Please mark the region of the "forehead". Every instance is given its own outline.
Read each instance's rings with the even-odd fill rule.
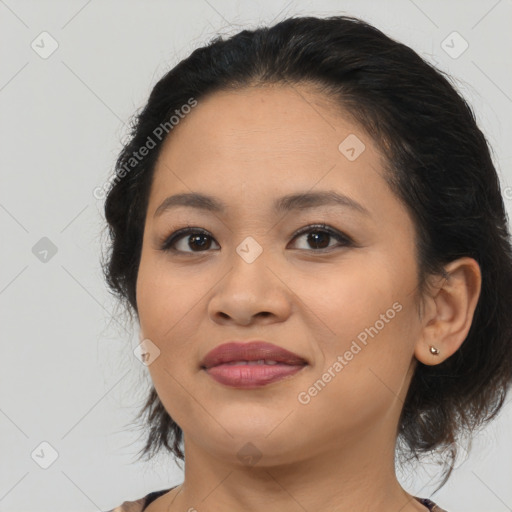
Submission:
[[[374,143],[364,130],[332,104],[327,98],[307,87],[280,85],[216,92],[203,99],[175,126],[165,141],[156,164],[149,209],[154,211],[165,197],[171,193],[200,192],[219,196],[231,204],[249,201],[263,205],[270,197],[316,189],[335,189],[354,198],[358,202],[371,204],[380,195],[388,193],[387,201],[394,200],[382,175],[382,157]]]
[[[246,88],[237,90],[216,92],[198,101],[198,105],[173,130],[165,145],[164,150],[173,146],[177,153],[195,149],[194,157],[209,155],[233,159],[249,158],[264,161],[278,156],[291,158],[295,155],[315,161],[336,159],[339,155],[338,145],[347,135],[356,131],[364,138],[369,139],[361,134],[361,130],[348,120],[348,116],[344,116],[335,112],[334,103],[324,96],[303,85],[270,85],[263,87]]]

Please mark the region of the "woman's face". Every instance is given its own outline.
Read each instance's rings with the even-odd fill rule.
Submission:
[[[260,465],[290,462],[329,450],[365,443],[369,450],[375,440],[394,442],[397,422],[415,364],[414,349],[421,333],[417,314],[416,265],[413,224],[408,213],[384,181],[382,159],[370,137],[346,117],[341,116],[319,96],[303,87],[282,86],[216,93],[201,101],[172,131],[160,153],[149,198],[137,286],[137,303],[142,335],[161,351],[148,366],[155,387],[166,410],[184,431],[186,450],[201,450],[222,459],[236,462],[243,448],[261,455]],[[202,359],[213,348],[230,341],[262,340],[294,352],[308,363],[295,375],[258,387],[241,389],[217,382],[201,366]],[[216,211],[182,204],[156,211],[169,196],[192,193],[206,195],[224,207]],[[183,235],[164,251],[162,247],[172,233],[187,226],[205,231],[206,236]],[[282,209],[274,209],[280,198],[304,193],[303,201],[281,201]],[[335,203],[334,194],[347,199]]]

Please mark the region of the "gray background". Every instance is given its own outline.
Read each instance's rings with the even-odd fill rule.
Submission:
[[[163,457],[150,464],[132,462],[143,443],[127,425],[142,404],[150,383],[146,369],[131,352],[138,343],[138,331],[124,322],[103,282],[99,261],[102,248],[102,201],[93,197],[93,190],[105,182],[127,132],[127,120],[146,100],[151,88],[167,69],[218,33],[230,35],[244,28],[279,20],[291,14],[333,15],[342,14],[361,16],[451,74],[461,92],[470,101],[494,151],[494,159],[503,183],[509,213],[512,207],[511,138],[512,134],[511,37],[512,2],[508,0],[448,1],[250,1],[220,0],[159,1],[46,1],[0,0],[0,97],[1,161],[0,217],[2,238],[0,292],[2,339],[0,402],[0,511],[80,511],[107,510],[120,503],[181,482],[181,470]],[[512,409],[509,396],[507,407],[496,421],[476,437],[470,457],[458,467],[445,487],[431,497],[451,512],[499,512],[512,510]],[[427,498],[435,487],[428,484],[436,469],[427,467],[399,477],[408,491]],[[458,57],[464,41],[448,39],[452,56],[443,49],[443,41],[456,30],[470,46]],[[51,462],[52,449],[59,457],[45,470],[39,465]],[[55,40],[59,47],[48,57],[51,47]]]

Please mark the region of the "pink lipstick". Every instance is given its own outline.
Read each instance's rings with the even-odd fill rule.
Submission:
[[[222,384],[233,387],[246,389],[257,388],[293,375],[297,373],[309,364],[300,356],[273,344],[261,341],[253,341],[251,342],[231,342],[220,345],[209,352],[201,362],[201,367],[214,379]]]

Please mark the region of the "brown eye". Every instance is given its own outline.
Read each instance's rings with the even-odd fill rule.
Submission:
[[[352,245],[351,239],[345,235],[325,225],[320,225],[316,226],[309,226],[303,229],[294,236],[293,240],[300,239],[303,235],[307,235],[305,238],[305,242],[308,246],[301,248],[308,250],[314,250],[323,251],[321,250],[342,246],[347,246]],[[335,240],[337,243],[333,245],[329,245],[331,240]]]
[[[172,234],[164,243],[161,249],[165,251],[190,252],[204,252],[211,248],[213,237],[207,232],[198,228],[193,229],[189,228],[179,230]]]

